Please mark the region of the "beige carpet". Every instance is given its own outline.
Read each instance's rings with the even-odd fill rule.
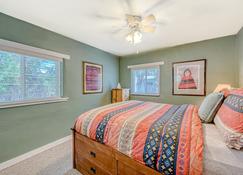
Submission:
[[[69,171],[64,174],[66,175],[81,175],[77,170],[73,169],[69,170]]]
[[[72,157],[71,155],[72,151],[71,141],[69,141],[62,144],[48,150],[30,158],[15,165],[1,171],[0,175],[65,175],[80,175],[80,173],[75,170],[72,169]]]

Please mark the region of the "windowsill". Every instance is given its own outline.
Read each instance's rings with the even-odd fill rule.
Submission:
[[[38,100],[33,100],[25,101],[17,102],[7,103],[3,103],[1,104],[0,102],[0,109],[7,108],[17,107],[24,106],[37,105],[42,104],[55,103],[68,101],[69,98],[67,97],[61,97],[59,98],[48,99]]]
[[[161,95],[159,94],[135,94],[133,93],[130,95],[135,96],[146,96],[159,97]]]

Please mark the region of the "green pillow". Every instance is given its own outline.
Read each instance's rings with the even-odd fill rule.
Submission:
[[[215,92],[216,93],[212,93],[205,97],[205,98],[200,106],[198,113],[202,121],[208,123],[212,122],[215,116],[217,111],[221,105],[223,101],[224,97],[224,95],[223,93]]]

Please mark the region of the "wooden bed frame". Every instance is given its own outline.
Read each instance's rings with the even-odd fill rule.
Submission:
[[[112,148],[92,140],[89,138],[78,133],[72,128],[73,134],[73,167],[75,168],[84,175],[161,175],[160,173],[136,161]]]

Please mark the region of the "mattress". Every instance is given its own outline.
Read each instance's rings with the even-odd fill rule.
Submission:
[[[203,168],[204,174],[209,175],[242,175],[243,173],[243,151],[236,150],[228,148],[223,141],[222,138],[218,130],[214,124],[203,124],[204,140],[204,153]]]

